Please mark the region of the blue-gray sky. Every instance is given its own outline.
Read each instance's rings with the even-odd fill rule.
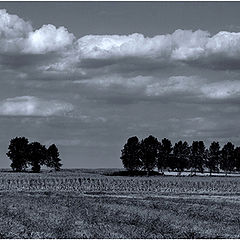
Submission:
[[[16,136],[26,136],[31,141],[39,141],[48,146],[53,142],[58,146],[65,168],[121,167],[120,151],[128,137],[137,135],[140,139],[152,134],[160,139],[168,137],[173,143],[181,139],[190,143],[194,140],[203,140],[208,144],[214,140],[219,141],[222,145],[230,140],[236,145],[240,145],[239,130],[240,104],[240,2],[0,2],[0,101],[0,167],[8,167],[10,162],[5,155],[10,139]]]

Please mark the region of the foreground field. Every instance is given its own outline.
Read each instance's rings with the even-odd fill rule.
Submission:
[[[28,173],[16,174],[5,172],[0,173],[0,238],[240,238],[239,228],[240,224],[240,189],[240,179],[231,177],[150,177],[109,177],[101,175],[102,171],[77,170],[79,171],[65,171],[58,173],[26,174]]]
[[[1,238],[239,238],[240,213],[238,210],[240,206],[239,199],[233,199],[225,197],[217,198],[205,198],[201,196],[188,196],[166,195],[154,197],[140,196],[135,196],[130,198],[127,196],[106,196],[102,195],[86,196],[70,193],[66,194],[62,193],[47,192],[39,193],[21,192],[23,193],[8,193],[1,194],[0,207],[0,214],[1,222],[0,226]]]

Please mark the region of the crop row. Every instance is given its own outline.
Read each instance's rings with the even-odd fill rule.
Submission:
[[[236,181],[198,181],[183,181],[179,180],[161,181],[161,179],[151,179],[147,180],[143,179],[115,179],[79,178],[60,178],[38,179],[6,179],[0,178],[0,190],[14,190],[18,191],[25,190],[40,190],[63,191],[72,191],[83,192],[87,191],[94,192],[98,191],[103,192],[172,192],[227,192],[225,193],[233,192],[235,193],[240,192],[240,182]]]

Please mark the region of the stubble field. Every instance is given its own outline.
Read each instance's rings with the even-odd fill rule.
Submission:
[[[103,175],[107,170],[88,170],[66,170],[56,173],[43,172],[39,174],[25,173],[13,173],[6,171],[0,172],[0,238],[240,238],[239,230],[240,226],[240,177],[202,177],[198,176],[192,177],[161,176],[143,177],[116,177]]]

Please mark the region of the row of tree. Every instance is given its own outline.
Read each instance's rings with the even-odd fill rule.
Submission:
[[[59,171],[62,165],[60,162],[61,160],[59,157],[59,152],[55,144],[53,144],[47,148],[43,145],[38,142],[32,142],[30,143],[28,139],[24,137],[16,137],[11,140],[8,148],[8,152],[6,154],[12,162],[10,167],[15,171],[19,172],[24,171],[30,166],[31,166],[33,172],[40,172],[41,166],[44,165],[57,171]]]
[[[224,171],[226,173],[234,171],[240,171],[240,147],[235,147],[230,141],[221,148],[218,142],[213,141],[208,149],[206,147],[203,141],[193,141],[191,146],[185,141],[178,141],[173,147],[170,140],[165,138],[160,141],[150,134],[150,136],[140,141],[136,136],[129,138],[121,151],[121,158],[124,168],[130,171],[145,170],[148,174],[156,168],[161,172],[165,169],[170,169],[173,171],[177,171],[180,173],[185,170],[191,170],[191,172],[203,172],[207,168],[211,174],[214,172]]]

